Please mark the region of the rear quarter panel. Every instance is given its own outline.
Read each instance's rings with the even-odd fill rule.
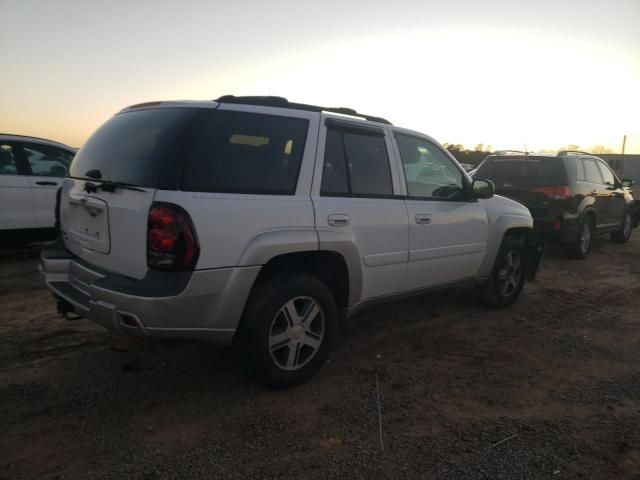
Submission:
[[[320,115],[314,112],[297,111],[268,107],[222,104],[220,109],[271,115],[282,115],[308,119],[309,125],[295,195],[275,195],[174,191],[158,190],[155,200],[180,205],[188,212],[194,225],[200,246],[200,255],[196,269],[206,269],[263,264],[277,254],[318,248],[317,235],[314,229],[314,213],[310,195],[314,166]]]
[[[156,201],[169,202],[181,206],[189,213],[196,231],[200,247],[200,254],[196,269],[206,269],[267,263],[269,255],[264,252],[269,251],[273,254],[285,252],[289,243],[300,244],[300,230],[308,231],[315,241],[310,247],[317,250],[317,237],[314,231],[314,223],[313,208],[309,197],[301,196],[247,195],[166,191],[157,191]],[[261,241],[260,238],[276,232],[280,242],[275,249],[272,241]],[[265,249],[260,253],[251,249]]]

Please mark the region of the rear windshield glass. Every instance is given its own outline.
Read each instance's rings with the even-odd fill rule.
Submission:
[[[124,112],[114,116],[97,130],[75,156],[70,168],[70,176],[76,178],[87,178],[87,171],[98,170],[102,180],[125,183],[139,186],[156,187],[159,177],[167,163],[179,161],[182,134],[192,117],[197,114],[198,109],[182,108],[161,108]]]
[[[230,111],[216,111],[208,121],[194,147],[193,153],[185,172],[181,189],[188,191],[269,194],[292,195],[295,191],[309,121],[303,119]]]
[[[509,182],[518,182],[530,184],[558,184],[566,182],[566,174],[563,162],[561,158],[553,157],[529,157],[489,157],[478,169],[474,176],[478,178],[486,178],[491,180]]]

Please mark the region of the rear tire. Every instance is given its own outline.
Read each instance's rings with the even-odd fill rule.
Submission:
[[[335,335],[338,321],[338,313],[335,300],[327,286],[314,276],[306,274],[275,275],[262,281],[251,294],[242,322],[238,340],[236,344],[243,359],[244,366],[249,368],[261,383],[273,388],[287,388],[302,384],[316,374],[326,361],[331,349]]]
[[[522,241],[510,236],[505,236],[500,246],[491,275],[487,283],[480,288],[478,292],[480,301],[486,305],[495,308],[501,308],[506,307],[514,303],[521,293],[525,280],[525,251]]]
[[[585,215],[579,226],[576,238],[568,247],[567,252],[568,257],[576,259],[585,259],[590,251],[594,232],[594,223],[592,215]]]
[[[632,231],[632,223],[631,214],[627,211],[625,211],[622,224],[619,230],[610,233],[610,237],[613,242],[618,243],[625,243],[629,241]]]

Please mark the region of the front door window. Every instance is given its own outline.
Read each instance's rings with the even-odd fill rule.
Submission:
[[[463,174],[453,163],[444,152],[434,144],[428,141],[407,135],[395,134],[403,166],[409,197],[443,199],[464,199],[463,182]]]

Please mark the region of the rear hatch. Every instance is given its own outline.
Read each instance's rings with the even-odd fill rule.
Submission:
[[[128,109],[116,115],[96,131],[76,155],[70,167],[70,177],[64,181],[60,204],[60,223],[63,240],[69,250],[88,263],[109,271],[140,279],[147,273],[147,259],[146,255],[148,216],[157,189],[174,190],[178,188],[182,164],[208,109],[178,108],[156,108]]]
[[[510,155],[508,156],[490,156],[482,163],[474,174],[475,178],[485,178],[493,181],[498,194],[517,200],[528,208],[535,219],[545,216],[554,203],[570,195],[567,175],[562,158],[530,155],[516,156]]]

